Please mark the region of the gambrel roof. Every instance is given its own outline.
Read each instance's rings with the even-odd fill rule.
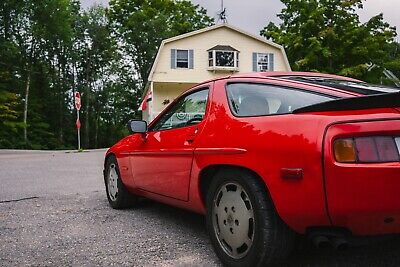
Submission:
[[[156,57],[148,77],[148,82],[151,82],[153,79],[154,72],[159,60],[161,52],[165,45],[165,44],[180,40],[211,31],[221,28],[227,28],[234,31],[256,40],[264,43],[278,49],[282,52],[283,56],[285,62],[284,62],[288,70],[292,70],[291,69],[285,50],[282,46],[255,34],[249,33],[231,25],[224,23],[226,24],[220,24],[194,31],[180,35],[167,39],[163,40],[160,46]],[[143,95],[147,92],[148,88],[148,83],[145,88]]]

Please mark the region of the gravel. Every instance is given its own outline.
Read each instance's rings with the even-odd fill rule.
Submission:
[[[120,211],[111,209],[106,199],[101,175],[104,150],[82,153],[52,152],[30,152],[0,151],[0,181],[2,185],[0,189],[0,266],[221,266],[212,249],[205,228],[204,217],[193,213],[146,200],[141,201],[135,208]],[[305,242],[289,259],[288,266],[400,266],[400,238],[396,236],[383,241],[375,241],[355,247],[343,252],[337,252],[330,250],[319,250]]]

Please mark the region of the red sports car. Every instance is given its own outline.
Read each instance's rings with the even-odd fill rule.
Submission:
[[[148,126],[145,121],[133,120],[128,123],[132,134],[111,147],[106,154],[104,176],[108,200],[113,209],[124,208],[141,196],[206,215],[207,228],[216,253],[224,264],[230,266],[259,266],[278,263],[291,251],[296,233],[307,235],[320,245],[329,243],[337,247],[344,246],[349,235],[376,235],[400,232],[400,89],[372,85],[356,80],[338,76],[313,73],[273,72],[235,75],[202,83],[184,93],[173,102]]]

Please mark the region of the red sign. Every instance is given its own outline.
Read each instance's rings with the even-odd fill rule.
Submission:
[[[79,119],[77,119],[76,122],[76,128],[79,129],[81,128],[81,124]]]
[[[74,94],[75,100],[75,106],[78,111],[81,109],[81,96],[79,92],[75,92],[75,96]]]

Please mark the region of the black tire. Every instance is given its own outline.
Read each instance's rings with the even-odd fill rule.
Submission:
[[[118,163],[115,156],[111,155],[113,156],[108,157],[105,166],[104,179],[106,191],[107,198],[111,207],[115,209],[122,209],[126,208],[131,207],[137,202],[137,197],[128,192],[126,188],[121,179]],[[112,171],[113,168],[116,171],[113,174],[116,179],[117,192],[113,191],[113,186],[109,184],[109,179],[111,179],[110,174]]]
[[[207,210],[206,220],[207,228],[215,252],[225,266],[270,266],[281,265],[293,250],[296,235],[280,218],[276,212],[268,192],[263,184],[252,173],[238,169],[227,169],[221,171],[214,177],[209,189],[206,200]],[[235,216],[239,219],[244,218],[243,222],[249,221],[248,226],[245,230],[249,228],[247,236],[251,239],[250,246],[244,245],[238,248],[233,252],[232,248],[222,237],[231,235],[224,226],[229,228],[231,233],[243,236],[243,229],[234,233],[238,228],[234,228],[236,223],[238,223],[236,227],[240,225]],[[235,215],[232,203],[232,213],[228,214],[230,209],[225,215],[227,203],[235,202],[238,207],[241,202],[231,200],[231,196],[223,197],[229,192],[238,190],[245,193],[240,193],[240,198],[242,198],[245,206],[241,205],[241,211],[237,210]],[[241,216],[244,207],[252,214],[253,219]],[[240,258],[230,255],[234,253],[238,254],[239,248],[243,254]],[[246,227],[247,224],[243,224],[239,227]],[[239,239],[234,239],[235,243]],[[219,191],[225,189],[225,191]]]

